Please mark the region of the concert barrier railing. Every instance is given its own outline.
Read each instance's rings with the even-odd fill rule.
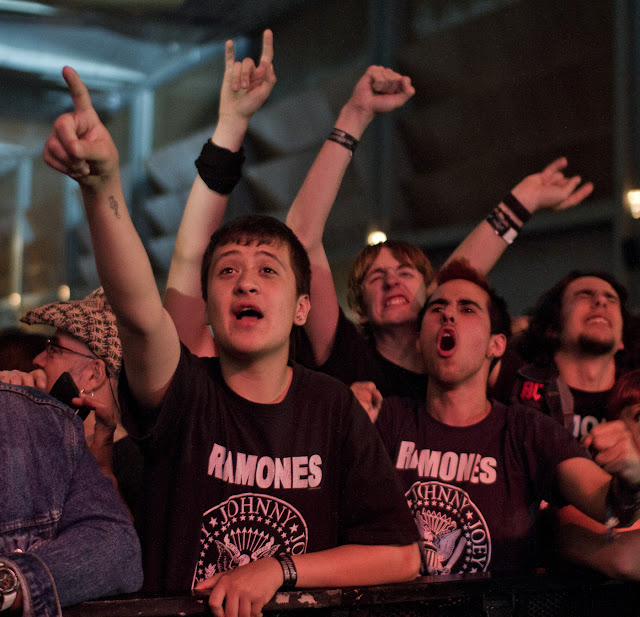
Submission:
[[[640,583],[614,581],[590,572],[557,575],[505,576],[481,574],[423,577],[408,583],[378,586],[334,589],[313,589],[279,593],[264,607],[264,617],[326,617],[394,617],[398,616],[451,617],[598,617],[611,615],[617,617],[640,617]],[[210,615],[206,596],[148,596],[136,594],[127,596],[87,602],[64,610],[64,617],[168,617]]]

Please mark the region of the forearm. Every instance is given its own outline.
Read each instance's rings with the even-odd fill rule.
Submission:
[[[636,530],[623,532],[615,532],[614,536],[603,533],[597,533],[589,529],[574,524],[563,524],[558,531],[558,548],[565,559],[574,563],[595,569],[612,578],[631,580],[640,580],[640,531]]]
[[[326,139],[287,215],[286,223],[294,231],[309,252],[321,245],[325,225],[336,198],[347,168],[351,159],[351,152],[342,145]],[[348,102],[342,109],[334,126],[360,140],[366,128],[373,118],[373,114],[356,108]]]
[[[211,235],[221,224],[224,217],[228,196],[217,192],[209,188],[198,174],[196,175],[185,208],[178,232],[167,285],[179,290],[185,289],[190,294],[200,295],[199,275],[202,256]],[[248,119],[237,116],[235,117],[221,117],[211,139],[214,144],[235,153],[241,149],[248,125]],[[183,276],[184,268],[191,269],[194,265],[197,269],[197,276]]]
[[[402,546],[372,546],[351,544],[313,553],[293,556],[297,572],[297,588],[318,587],[335,587],[384,584],[411,580],[419,575],[420,563],[420,556],[417,544]]]
[[[200,276],[202,256],[208,244],[211,234],[219,228],[223,222],[229,195],[210,189],[198,173],[194,180],[185,208],[175,243],[165,294],[164,305],[174,321],[180,338],[194,354],[201,356],[215,356],[213,340],[206,321],[206,306],[202,297]],[[248,126],[248,118],[236,116],[232,117],[221,117],[211,139],[213,144],[234,153],[239,152]]]
[[[147,332],[155,327],[161,315],[162,305],[149,259],[131,219],[125,203],[118,172],[113,177],[98,188],[83,187],[82,193],[89,225],[98,273],[112,308],[117,317],[119,326],[132,331]]]

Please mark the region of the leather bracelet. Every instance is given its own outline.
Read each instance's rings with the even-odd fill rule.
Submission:
[[[512,193],[508,193],[503,199],[502,201],[512,212],[516,216],[521,220],[523,224],[529,221],[532,215],[521,203]]]
[[[502,238],[508,244],[512,244],[518,235],[520,228],[499,207],[496,207],[486,218],[486,220],[493,228],[496,234]]]
[[[196,167],[201,178],[209,188],[223,195],[228,195],[242,178],[242,167],[245,159],[243,147],[236,154],[225,148],[218,146],[209,139],[204,145],[198,158],[195,162]]]
[[[342,130],[335,128],[333,128],[330,134],[327,139],[341,145],[349,150],[351,158],[359,142],[356,138]]]
[[[290,555],[281,553],[274,556],[276,560],[280,563],[283,573],[283,583],[280,589],[286,591],[292,590],[295,588],[297,581],[297,571],[294,563]]]

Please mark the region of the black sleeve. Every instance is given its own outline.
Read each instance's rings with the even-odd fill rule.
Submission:
[[[341,535],[340,542],[373,545],[407,545],[418,540],[416,527],[399,484],[397,476],[381,440],[367,415],[354,398],[350,415],[350,421],[346,428],[342,465],[345,470],[340,513]]]
[[[534,479],[537,494],[543,499],[554,502],[558,505],[563,505],[556,492],[556,471],[559,464],[565,460],[578,457],[590,458],[588,452],[574,437],[571,433],[557,422],[541,412],[529,409],[523,406],[512,406],[509,410],[517,421],[518,425],[519,441],[526,450],[526,458],[530,473],[530,478]]]
[[[375,374],[375,370],[372,365],[373,360],[371,347],[359,331],[356,325],[347,318],[341,308],[334,341],[329,358],[318,370],[332,376],[349,385],[357,381],[367,381],[372,379]]]
[[[154,409],[145,409],[135,400],[128,383],[124,366],[120,377],[118,391],[123,424],[128,433],[143,447],[153,445],[165,439],[172,439],[186,412],[196,407],[196,402],[202,394],[202,389],[208,387],[207,374],[209,370],[208,362],[217,363],[217,359],[200,358],[192,354],[182,343],[179,362],[161,406]]]

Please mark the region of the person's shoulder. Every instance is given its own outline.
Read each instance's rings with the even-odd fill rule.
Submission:
[[[3,402],[0,408],[45,406],[50,408],[57,413],[66,418],[72,419],[75,413],[70,407],[43,391],[39,389],[27,386],[0,383],[0,398]]]
[[[65,434],[69,431],[83,432],[82,421],[71,408],[43,391],[32,387],[0,383],[0,415],[3,427],[14,433],[20,430],[32,431],[39,427],[49,432],[54,426]]]
[[[424,401],[412,397],[406,396],[393,395],[384,398],[381,407],[378,417],[377,423],[381,425],[392,421],[396,424],[401,422],[406,418],[416,418],[424,409]]]
[[[540,410],[522,403],[515,403],[508,405],[496,402],[494,405],[500,407],[507,423],[513,428],[528,432],[533,431],[542,433],[547,432],[550,436],[559,433],[568,433],[564,427],[555,420]]]
[[[304,366],[294,362],[292,366],[294,373],[294,381],[306,396],[316,396],[320,398],[346,397],[350,399],[351,392],[350,388],[344,383],[331,375]]]

